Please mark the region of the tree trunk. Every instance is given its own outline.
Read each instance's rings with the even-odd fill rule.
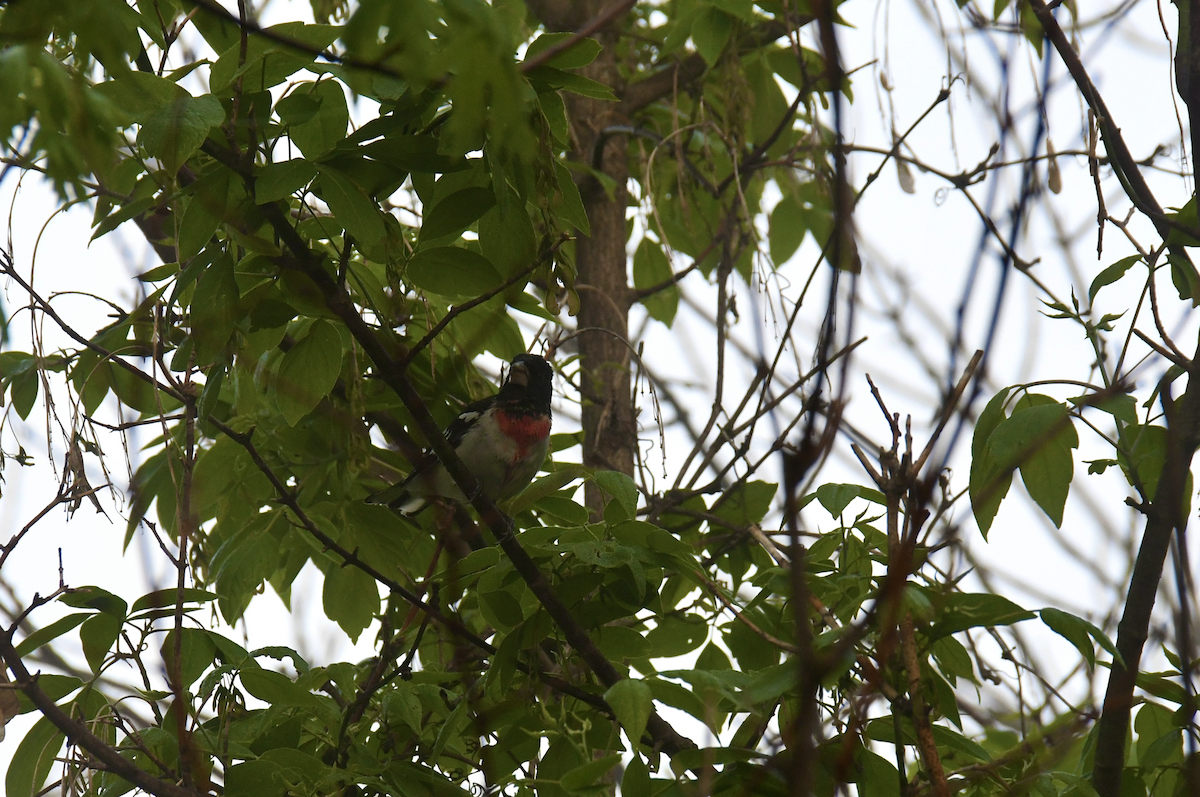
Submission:
[[[598,143],[602,149],[599,167],[616,184],[611,199],[597,179],[585,177],[579,186],[591,228],[589,237],[580,236],[576,243],[577,287],[581,304],[578,319],[581,362],[583,464],[633,474],[637,429],[631,393],[631,352],[628,345],[628,317],[631,304],[626,251],[626,221],[628,166],[626,137],[605,132],[614,125],[629,124],[618,104],[572,95],[568,101],[577,161],[592,164]],[[596,59],[582,73],[619,91],[621,87],[616,48],[618,36],[614,31],[604,31],[597,35],[604,48]],[[602,497],[593,484],[587,484],[586,505],[596,515],[603,509]],[[587,0],[584,20],[600,14],[611,0]]]

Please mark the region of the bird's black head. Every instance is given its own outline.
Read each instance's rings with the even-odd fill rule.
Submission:
[[[552,394],[554,372],[552,367],[545,358],[534,354],[521,354],[514,358],[510,364],[507,377],[497,397],[499,403],[521,407],[533,412],[549,414]]]

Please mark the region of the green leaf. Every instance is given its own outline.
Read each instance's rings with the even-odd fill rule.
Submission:
[[[640,744],[649,717],[652,710],[653,698],[650,687],[644,681],[627,678],[617,682],[607,690],[604,696],[634,747]]]
[[[621,783],[621,797],[651,797],[651,781],[648,768],[643,760],[635,753],[632,760],[626,768]]]
[[[96,226],[90,240],[95,240],[110,232],[121,224],[147,211],[155,204],[156,198],[152,196],[147,196],[133,199],[121,206],[119,210],[108,215]]]
[[[323,605],[326,616],[338,624],[354,643],[379,612],[380,602],[377,585],[373,579],[357,567],[345,566],[334,566],[326,575],[323,592]]]
[[[355,239],[367,246],[375,245],[385,236],[386,230],[382,214],[376,204],[361,188],[342,172],[326,164],[316,164],[320,174],[320,194],[336,218]]]
[[[688,770],[695,770],[708,764],[725,765],[738,763],[765,756],[767,754],[752,750],[727,747],[709,747],[707,748],[690,748],[677,753],[671,760],[671,770],[681,775]]]
[[[40,380],[39,375],[36,370],[30,370],[20,374],[13,379],[10,390],[14,409],[23,420],[28,418],[38,395]]]
[[[1193,306],[1197,306],[1200,301],[1200,275],[1192,262],[1187,258],[1169,253],[1167,257],[1170,267],[1172,281],[1181,300],[1191,300]],[[1170,235],[1176,235],[1173,231]]]
[[[647,683],[651,690],[654,700],[685,712],[701,722],[711,724],[706,718],[711,717],[712,713],[704,700],[693,691],[679,684],[660,678],[651,678]]]
[[[478,599],[482,615],[493,626],[501,630],[509,630],[514,628],[524,621],[524,615],[520,603],[509,591],[503,590],[484,591],[480,590]]]
[[[561,70],[550,66],[541,66],[527,73],[527,77],[540,92],[547,87],[569,91],[576,94],[594,99],[614,102],[618,99],[609,86],[578,74]]]
[[[267,531],[272,521],[280,518],[279,513],[262,514],[221,545],[213,556],[212,571],[221,612],[227,622],[234,623],[240,618],[248,605],[252,596],[258,592],[264,579],[276,571],[280,548],[274,537]]]
[[[772,703],[797,686],[800,672],[794,660],[788,660],[780,664],[773,663],[753,674],[753,678],[742,692],[743,703],[758,705]]]
[[[1138,737],[1137,743],[1138,765],[1143,768],[1153,768],[1168,762],[1179,764],[1183,764],[1182,745],[1182,729],[1175,712],[1164,706],[1153,702],[1147,701],[1139,707],[1133,725]],[[1170,737],[1170,744],[1165,751],[1160,747],[1153,758],[1147,758],[1152,748],[1165,737]],[[1171,755],[1171,748],[1178,750],[1178,755]]]
[[[769,246],[772,262],[776,268],[782,266],[796,251],[802,243],[807,232],[806,221],[807,213],[791,195],[785,195],[771,212],[769,219]]]
[[[1134,424],[1137,420],[1137,402],[1134,396],[1127,394],[1115,394],[1103,400],[1094,401],[1094,396],[1081,396],[1067,399],[1075,407],[1090,406],[1107,413],[1126,424]]]
[[[42,673],[37,676],[39,688],[52,700],[57,702],[83,686],[83,681],[73,676],[58,675],[51,673]],[[25,714],[39,710],[23,692],[19,692],[18,697],[21,703],[20,713]]]
[[[231,90],[239,77],[243,78],[240,89],[245,93],[260,92],[275,86],[292,74],[313,63],[314,58],[311,53],[281,43],[291,41],[303,45],[308,50],[323,50],[335,41],[343,28],[339,26],[304,24],[300,22],[287,22],[266,28],[272,36],[250,36],[244,57],[238,37],[225,49],[210,70],[210,83],[214,94],[225,95]],[[209,16],[201,11],[196,17],[205,18]]]
[[[179,590],[173,587],[148,593],[137,599],[130,609],[131,613],[136,613],[142,610],[175,606],[179,595]],[[217,594],[196,588],[185,588],[182,592],[184,603],[206,603],[217,599]]]
[[[47,719],[43,717],[37,721],[21,740],[14,753],[6,775],[5,792],[10,797],[32,797],[41,792],[65,740],[65,736]]]
[[[308,415],[333,388],[341,371],[342,361],[341,339],[333,325],[325,320],[317,320],[310,328],[308,334],[283,356],[278,371],[276,393],[276,402],[287,423],[292,426]]]
[[[258,205],[280,200],[288,197],[308,184],[317,175],[317,167],[308,160],[294,159],[284,162],[265,165],[260,171],[255,182],[255,200]]]
[[[1039,58],[1043,55],[1044,44],[1046,36],[1041,24],[1029,3],[1022,3],[1019,14],[1022,28],[1026,38],[1034,48]]]
[[[949,681],[951,685],[956,685],[958,677],[962,677],[974,682],[974,670],[970,655],[962,644],[952,636],[946,636],[933,643],[930,647],[930,651],[941,672]]]
[[[471,701],[463,698],[458,703],[439,731],[428,757],[429,761],[436,761],[440,756],[451,739],[459,733],[464,723],[469,720],[467,709]]]
[[[742,668],[748,671],[757,671],[776,665],[779,659],[779,649],[740,621],[733,621],[724,627],[723,633],[726,646]],[[757,625],[761,625],[763,618],[756,613],[744,612]]]
[[[972,458],[969,485],[971,503],[978,527],[985,539],[999,507],[1011,484],[1011,471],[1002,468],[987,444],[990,437],[998,425],[1006,419],[1004,407],[1010,388],[1004,388],[990,400],[978,418],[972,440]]]
[[[430,248],[418,252],[407,262],[406,279],[418,288],[444,296],[475,296],[485,293],[499,285],[502,281],[494,266],[487,258],[469,249],[451,246]]]
[[[614,661],[621,662],[631,659],[643,659],[649,654],[649,646],[644,636],[637,630],[622,626],[611,625],[601,627],[594,632],[597,646],[607,658]]]
[[[256,667],[241,670],[240,679],[244,688],[253,696],[274,706],[293,706],[325,709],[326,705],[321,698],[294,682],[284,674]]]
[[[600,43],[593,39],[584,37],[580,39],[570,47],[552,57],[546,64],[559,69],[571,69],[580,68],[592,62],[602,50]],[[528,62],[540,53],[571,37],[575,34],[565,32],[541,34],[527,48],[524,60]]]
[[[75,613],[61,618],[47,626],[31,633],[22,640],[15,648],[18,655],[24,657],[46,644],[75,628],[95,615],[88,613]]]
[[[1163,426],[1128,424],[1120,431],[1119,440],[1122,456],[1122,468],[1131,486],[1141,483],[1146,498],[1152,500],[1156,494],[1166,455],[1168,430]]]
[[[700,12],[692,24],[691,36],[697,50],[709,66],[713,66],[720,57],[732,33],[733,21],[730,16],[714,7],[709,7]]]
[[[344,90],[339,82],[327,79],[314,83],[300,84],[283,100],[278,104],[277,109],[284,120],[289,123],[288,136],[307,158],[314,159],[334,148],[336,144],[345,138],[349,117]],[[299,105],[303,105],[303,113],[288,115],[289,104],[285,100],[304,98],[299,102],[293,101],[290,106],[293,110]]]
[[[754,4],[751,0],[710,0],[713,6],[721,9],[729,14],[742,20],[751,22],[756,20],[756,16],[753,8]]]
[[[225,121],[225,112],[218,100],[209,94],[196,99],[186,92],[177,96],[146,119],[138,135],[138,142],[146,148],[147,152],[161,162],[169,175],[175,175],[181,166],[196,152],[207,137],[211,129]]]
[[[89,666],[93,673],[99,673],[108,652],[112,647],[119,635],[122,623],[120,619],[109,614],[101,613],[93,616],[83,623],[80,629],[80,637],[84,654]]]
[[[708,623],[702,618],[696,615],[686,615],[680,616],[670,614],[658,617],[656,627],[645,635],[650,647],[649,656],[653,658],[681,656],[689,653],[705,643],[709,629]]]
[[[186,92],[173,81],[147,72],[131,71],[124,75],[98,84],[95,91],[109,100],[133,121],[143,123],[149,116]]]
[[[598,471],[594,476],[595,483],[608,495],[612,497],[614,501],[620,508],[623,514],[622,520],[635,517],[638,503],[638,489],[632,479],[625,474],[617,471]]]
[[[496,204],[495,195],[491,189],[480,187],[468,187],[455,192],[439,201],[424,218],[419,234],[419,240],[426,241],[461,232],[482,216]]]
[[[1030,495],[1057,527],[1061,527],[1064,508],[1073,475],[1073,450],[1079,446],[1079,440],[1066,406],[1049,397],[1027,393],[1017,404],[1011,417],[998,426],[989,442],[996,446],[995,456],[1001,461],[1018,461],[1023,483]]]
[[[746,526],[753,523],[759,523],[766,516],[779,485],[758,480],[746,482],[725,494],[724,501],[713,510],[720,517],[737,526]]]
[[[661,245],[655,243],[648,238],[643,238],[636,251],[633,261],[633,273],[634,287],[639,290],[643,290],[666,283],[673,278],[673,269]],[[653,294],[644,297],[640,301],[652,317],[668,326],[672,324],[677,311],[680,295],[678,285],[670,284]]]
[[[816,498],[831,516],[835,518],[839,517],[851,501],[856,498],[862,498],[882,506],[886,505],[886,499],[880,491],[853,484],[844,484],[830,483],[819,486],[814,493]]]
[[[1095,667],[1095,653],[1093,639],[1113,656],[1113,661],[1120,661],[1121,657],[1115,646],[1103,631],[1088,621],[1058,609],[1048,607],[1039,612],[1042,622],[1076,647],[1088,663],[1089,670]]]
[[[387,164],[402,171],[426,174],[459,171],[467,167],[467,161],[460,157],[449,156],[438,151],[438,138],[431,135],[397,135],[378,140],[365,145],[361,149],[370,158]]]
[[[225,214],[229,203],[230,181],[228,172],[218,172],[213,178],[201,178],[197,183],[181,218],[178,240],[178,254],[180,261],[185,263],[196,256],[211,240]]]
[[[1002,596],[989,594],[949,593],[940,601],[938,614],[929,632],[930,639],[935,639],[974,627],[991,627],[1010,624],[1034,618],[1035,615]]]
[[[60,597],[59,601],[66,605],[77,608],[91,608],[121,620],[126,616],[127,604],[122,598],[98,587],[92,585],[73,589]]]
[[[621,754],[615,753],[586,763],[568,771],[560,780],[560,786],[569,792],[574,792],[596,784],[598,780],[621,761]]]
[[[499,274],[506,278],[512,277],[528,268],[534,261],[537,255],[537,245],[532,223],[523,203],[511,202],[506,205],[499,205],[486,212],[479,220],[479,243],[481,252],[496,268]]]
[[[197,363],[202,366],[210,364],[220,356],[232,333],[237,320],[241,315],[239,290],[234,274],[234,263],[225,253],[219,252],[212,264],[207,267],[197,282],[190,307],[191,335],[194,341]]]
[[[209,667],[214,665],[217,649],[211,635],[205,630],[194,628],[184,628],[180,637],[180,670],[184,688],[190,687]],[[175,666],[175,651],[176,629],[172,629],[163,639],[161,650],[161,656],[169,671],[173,673]]]
[[[527,349],[519,327],[508,311],[502,296],[496,296],[460,315],[452,321],[446,331],[448,338],[455,341],[465,356],[471,357],[484,350],[489,351],[506,362]]]
[[[1089,306],[1094,302],[1095,297],[1102,288],[1117,281],[1135,264],[1142,261],[1141,255],[1133,255],[1124,258],[1103,269],[1093,280],[1088,292]]]
[[[899,775],[894,764],[881,756],[869,750],[860,749],[855,757],[855,762],[859,771],[855,781],[860,797],[900,797]]]
[[[578,190],[568,169],[562,163],[555,161],[555,168],[560,194],[560,198],[555,207],[555,211],[559,218],[572,225],[585,236],[590,235],[590,225]]]
[[[1176,211],[1163,214],[1177,226],[1173,226],[1168,233],[1166,243],[1177,246],[1195,247],[1200,246],[1200,241],[1185,230],[1197,230],[1198,226],[1197,202],[1194,194],[1184,205]]]
[[[279,775],[280,767],[272,762],[261,760],[250,760],[235,764],[226,772],[224,787],[224,797],[283,797],[286,787]]]

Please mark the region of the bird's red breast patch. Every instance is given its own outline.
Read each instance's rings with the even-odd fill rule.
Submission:
[[[496,412],[495,416],[499,429],[503,434],[516,442],[518,449],[517,458],[523,458],[526,454],[529,447],[544,440],[549,434],[551,426],[551,420],[547,417],[533,417],[521,415],[513,415],[503,412]]]

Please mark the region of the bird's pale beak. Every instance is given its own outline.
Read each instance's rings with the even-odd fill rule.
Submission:
[[[526,366],[521,364],[517,364],[512,366],[508,376],[508,381],[517,385],[524,387],[528,387],[528,370]]]

